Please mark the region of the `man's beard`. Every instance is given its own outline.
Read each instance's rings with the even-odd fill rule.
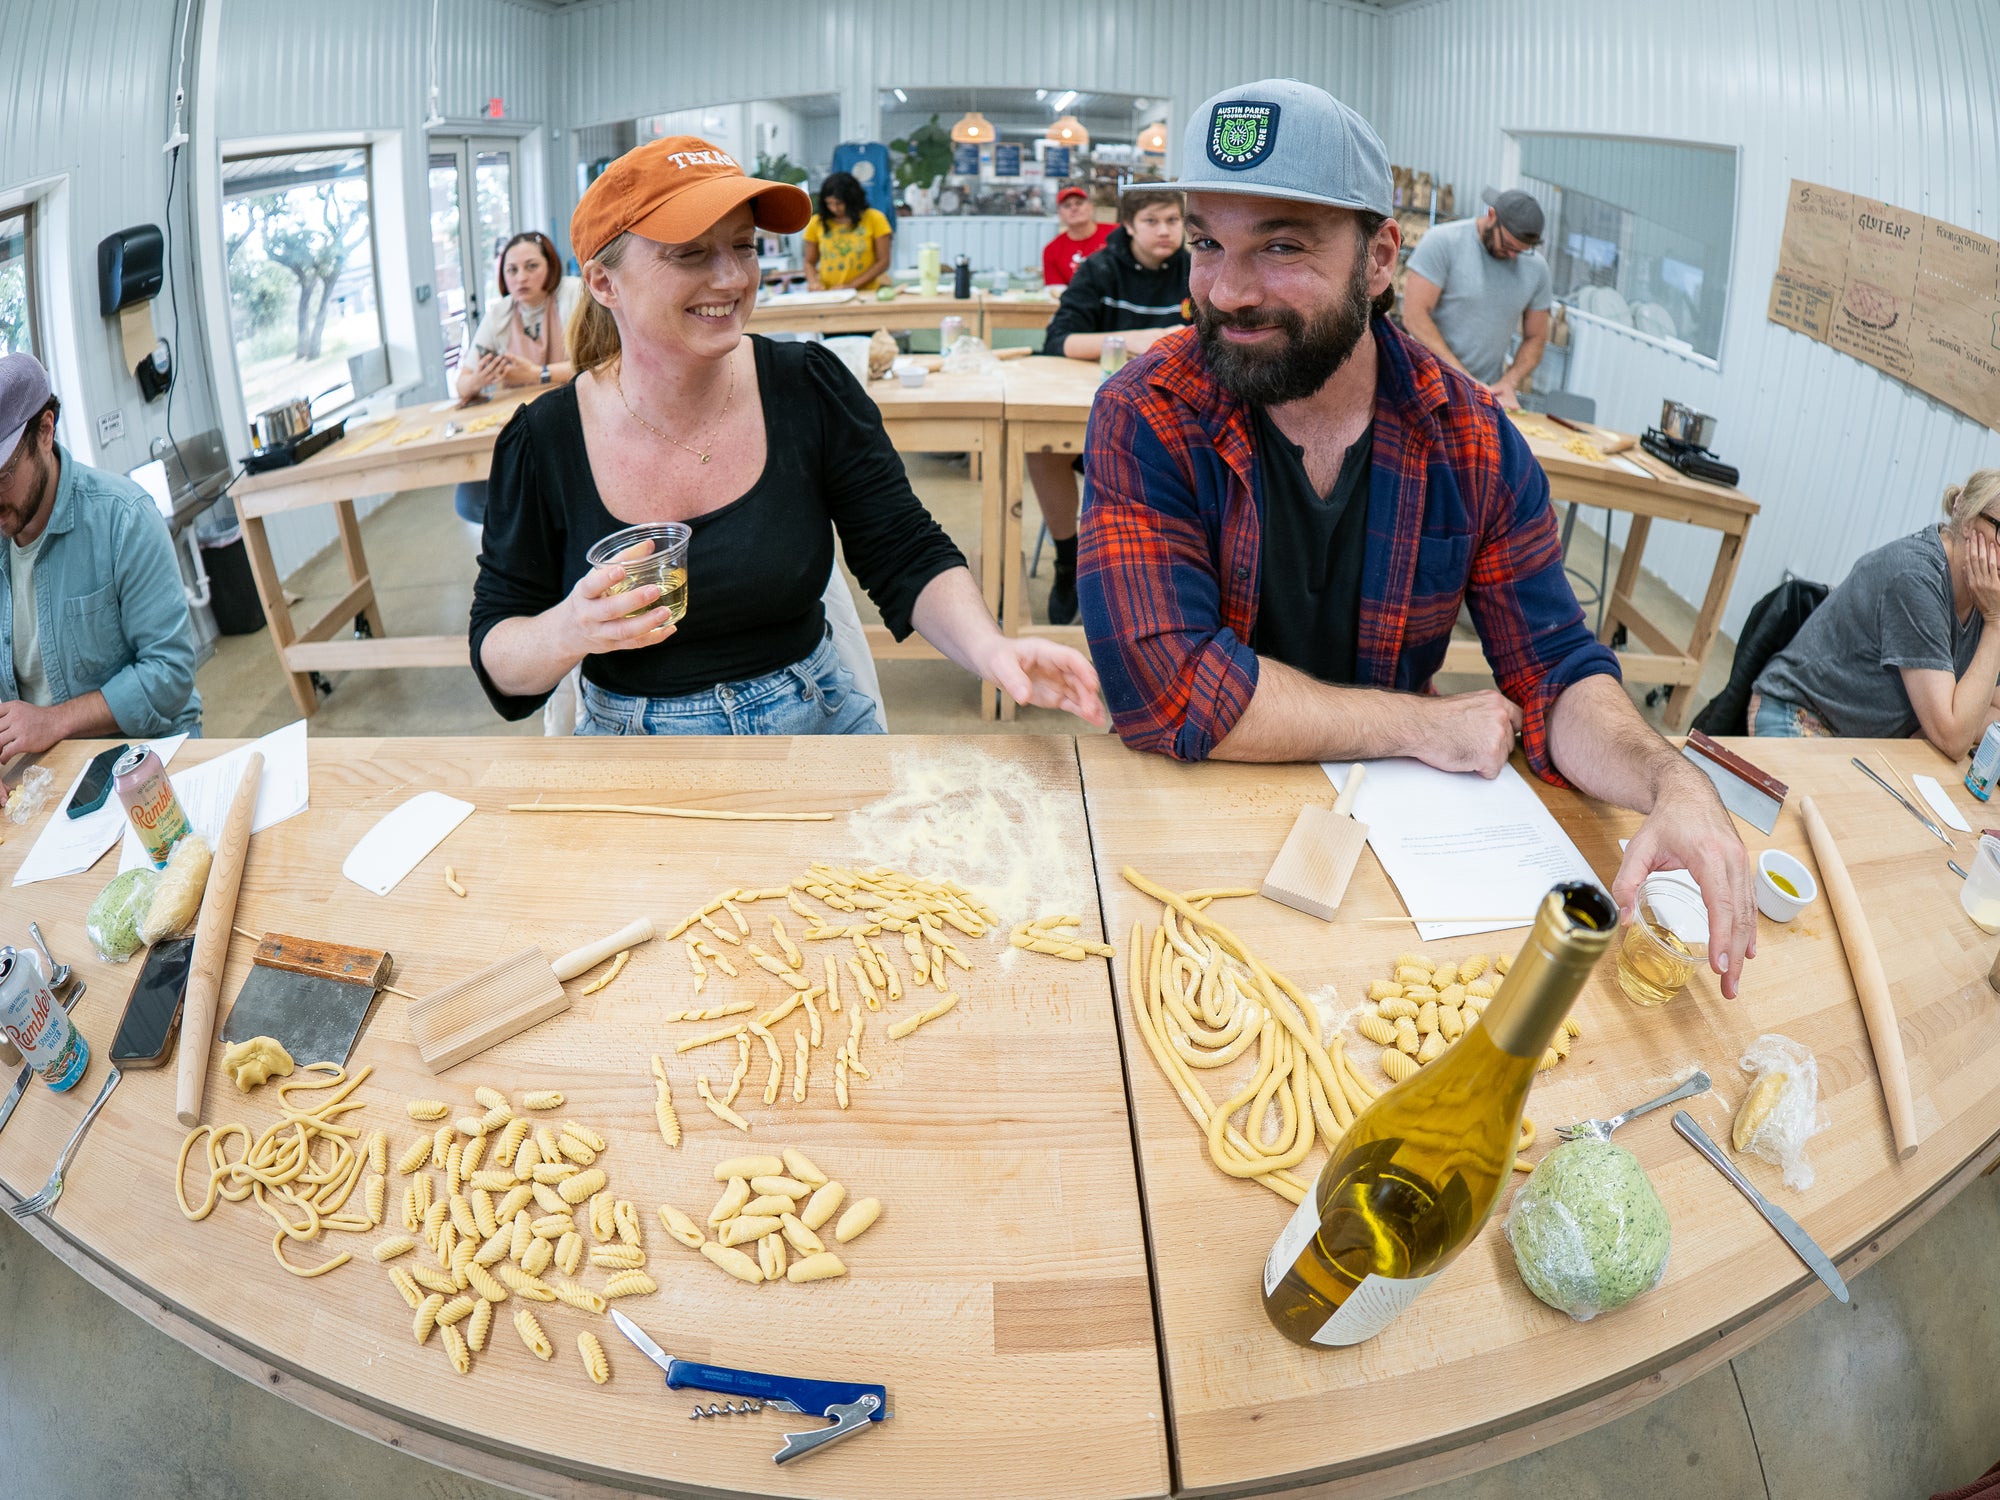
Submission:
[[[1369,326],[1372,299],[1368,290],[1369,266],[1366,257],[1359,257],[1344,299],[1317,315],[1309,325],[1297,312],[1287,309],[1224,314],[1201,302],[1195,303],[1195,320],[1206,364],[1217,381],[1227,390],[1254,406],[1271,407],[1311,397],[1344,364]],[[1240,345],[1223,338],[1223,329],[1276,327],[1283,337],[1277,344]]]

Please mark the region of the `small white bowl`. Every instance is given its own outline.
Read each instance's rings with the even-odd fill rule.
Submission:
[[[1818,896],[1817,884],[1812,875],[1799,860],[1779,850],[1771,849],[1760,854],[1757,864],[1756,902],[1760,912],[1777,923],[1788,923]],[[1773,874],[1782,877],[1799,894],[1790,896],[1773,881]]]
[[[926,382],[927,370],[921,366],[909,367],[898,372],[901,383],[905,388],[912,389],[922,388]]]

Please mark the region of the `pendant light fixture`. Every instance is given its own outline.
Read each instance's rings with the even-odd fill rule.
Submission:
[[[1080,150],[1087,149],[1090,143],[1090,135],[1074,115],[1064,114],[1052,122],[1045,133],[1048,141]]]
[[[951,127],[950,138],[957,144],[990,144],[996,140],[997,132],[983,114],[979,112],[975,93],[972,99],[972,107]]]
[[[1145,154],[1164,155],[1169,147],[1164,121],[1155,121],[1144,128],[1139,135],[1137,142],[1138,149]]]

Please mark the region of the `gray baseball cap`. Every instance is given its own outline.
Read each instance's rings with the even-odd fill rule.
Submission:
[[[50,399],[52,392],[46,369],[31,355],[24,352],[0,356],[0,464],[11,459],[26,427]]]
[[[1386,149],[1373,127],[1357,112],[1316,87],[1292,79],[1269,79],[1224,91],[1203,102],[1185,124],[1180,179],[1165,185],[1186,192],[1227,192],[1360,209],[1387,216],[1393,212],[1392,185]]]
[[[1539,242],[1545,227],[1544,211],[1538,201],[1527,193],[1519,190],[1499,191],[1488,187],[1482,194],[1483,201],[1494,210],[1497,221],[1512,236],[1526,245],[1533,246]]]

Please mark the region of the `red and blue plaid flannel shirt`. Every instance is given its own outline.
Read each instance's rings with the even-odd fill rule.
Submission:
[[[1249,408],[1210,376],[1193,329],[1163,337],[1104,384],[1092,409],[1086,448],[1087,497],[1080,529],[1077,588],[1090,645],[1117,730],[1129,746],[1186,760],[1204,760],[1242,716],[1256,689],[1260,662],[1250,645],[1260,605],[1262,503]],[[1525,755],[1538,776],[1563,784],[1549,754],[1549,718],[1560,692],[1587,676],[1620,674],[1615,655],[1592,636],[1565,573],[1545,475],[1497,401],[1384,320],[1373,322],[1379,362],[1357,657],[1357,686],[1429,692],[1462,604],[1467,604],[1500,688],[1523,709]]]

